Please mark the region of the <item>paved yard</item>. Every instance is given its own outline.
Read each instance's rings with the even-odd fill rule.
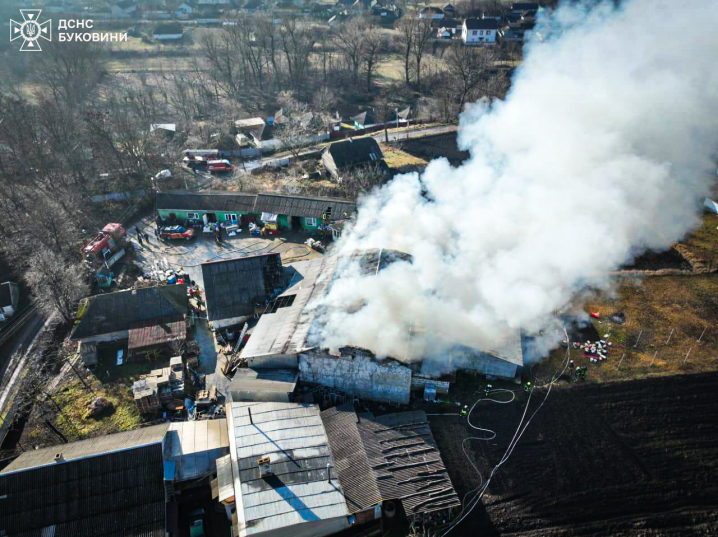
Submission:
[[[213,236],[204,236],[200,233],[190,241],[160,241],[154,236],[155,225],[149,216],[137,224],[150,236],[150,243],[139,246],[134,226],[128,230],[128,236],[135,247],[137,253],[136,262],[146,272],[159,268],[183,269],[200,288],[204,290],[201,268],[201,264],[206,262],[279,251],[283,264],[309,259],[322,255],[302,243],[313,234],[309,232],[280,232],[279,236],[270,238],[250,237],[248,231],[244,230],[235,237],[224,236],[224,243],[216,244]]]
[[[322,255],[302,243],[313,234],[309,232],[283,232],[278,236],[270,238],[250,237],[248,231],[244,230],[235,237],[225,237],[225,241],[221,244],[216,243],[213,235],[204,236],[200,233],[190,241],[161,241],[154,235],[155,225],[151,217],[146,217],[136,224],[150,236],[150,242],[139,245],[134,225],[128,229],[128,238],[132,243],[137,253],[135,261],[146,274],[157,269],[183,269],[196,284],[204,291],[201,264],[207,262],[272,252],[280,253],[284,265],[297,261],[308,260]],[[198,372],[207,375],[207,384],[216,384],[220,393],[225,393],[229,380],[223,375],[224,357],[217,352],[221,349],[217,346],[214,335],[209,329],[207,319],[196,319],[189,336],[198,342],[200,349],[200,364]]]

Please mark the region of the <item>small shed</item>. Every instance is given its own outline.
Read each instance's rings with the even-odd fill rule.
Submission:
[[[298,372],[294,370],[275,369],[269,370],[257,370],[249,368],[239,368],[236,373],[228,388],[230,398],[232,402],[254,401],[277,402],[291,402],[291,397],[296,387]]]

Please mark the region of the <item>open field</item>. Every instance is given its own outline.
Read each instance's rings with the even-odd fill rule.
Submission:
[[[587,382],[600,382],[670,374],[715,371],[718,367],[718,277],[712,273],[696,273],[685,271],[679,275],[659,275],[642,277],[622,276],[616,278],[613,292],[600,293],[589,298],[582,308],[587,312],[598,312],[601,319],[589,319],[600,339],[608,333],[613,344],[612,353],[607,362],[592,365],[580,350],[572,349],[572,357],[578,366],[589,366]],[[677,249],[690,254],[694,270],[709,266],[718,252],[718,215],[705,213],[702,217],[702,226],[679,244]],[[564,350],[559,348],[552,352],[548,359],[530,368],[531,374],[547,379],[564,359]],[[626,314],[626,322],[620,325],[610,322],[609,316],[619,312]]]
[[[483,500],[468,519],[451,533],[457,535],[523,535],[535,537],[566,535],[643,535],[712,535],[718,521],[718,394],[718,373],[624,382],[603,386],[585,385],[568,390],[557,385],[531,423],[509,460],[496,473]],[[496,440],[470,442],[470,452],[484,479],[503,455],[520,421],[526,398],[520,400],[505,406],[483,401],[472,415],[472,424],[497,431]],[[472,430],[458,417],[432,417],[431,426],[454,484],[460,496],[482,482],[461,452],[462,438],[483,434]],[[528,415],[538,408],[545,392],[537,389],[533,395]]]

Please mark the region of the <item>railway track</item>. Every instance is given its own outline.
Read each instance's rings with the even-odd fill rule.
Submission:
[[[37,311],[37,306],[36,301],[34,301],[16,317],[11,321],[9,325],[0,330],[0,348],[28,323],[34,316]]]

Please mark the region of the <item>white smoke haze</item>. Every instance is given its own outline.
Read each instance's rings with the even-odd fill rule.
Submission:
[[[312,337],[315,343],[332,348],[348,344],[366,348],[378,355],[410,360],[440,354],[457,343],[492,350],[519,328],[535,333],[550,326],[552,315],[588,287],[607,288],[611,284],[606,274],[646,249],[663,250],[699,224],[699,202],[709,191],[713,177],[705,172],[712,167],[711,157],[718,146],[718,69],[714,63],[718,45],[718,2],[690,0],[669,4],[638,0],[613,5],[564,5],[538,27],[505,101],[470,105],[460,118],[459,145],[470,152],[470,160],[454,168],[444,158],[430,162],[423,174],[403,174],[362,200],[355,227],[336,245],[340,256],[368,248],[394,249],[413,255],[414,263],[399,262],[373,276],[362,276],[354,263],[345,263],[323,302]],[[555,330],[550,329],[549,343],[556,344]]]

